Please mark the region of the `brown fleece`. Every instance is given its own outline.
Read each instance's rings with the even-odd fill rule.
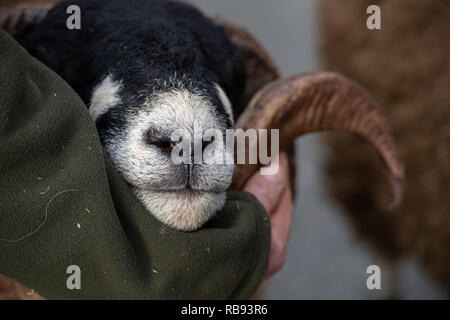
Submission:
[[[328,137],[327,141],[332,150],[328,166],[331,190],[345,208],[361,236],[370,242],[386,257],[394,259],[405,253],[416,257],[429,273],[450,292],[450,86],[450,2],[441,0],[404,0],[386,1],[364,0],[321,0],[318,13],[321,23],[321,51],[325,68],[342,73],[361,83],[384,109],[392,124],[398,148],[405,165],[404,195],[402,205],[391,214],[383,210],[380,199],[384,193],[382,179],[379,174],[379,166],[369,145],[350,136]],[[381,7],[381,30],[367,30],[366,25],[366,8],[373,3]]]

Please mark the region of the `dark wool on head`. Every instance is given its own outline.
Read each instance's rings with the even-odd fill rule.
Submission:
[[[71,85],[89,107],[92,116],[96,123],[102,145],[118,170],[150,212],[166,224],[182,230],[193,230],[199,227],[224,205],[225,192],[231,182],[234,166],[229,164],[174,164],[170,158],[171,133],[176,130],[205,130],[214,128],[223,131],[232,127],[242,108],[240,103],[245,85],[245,68],[238,50],[231,45],[222,27],[216,25],[193,7],[182,3],[159,0],[77,0],[62,2],[49,11],[45,19],[32,30],[17,38],[29,52],[56,72]],[[81,30],[70,30],[66,28],[67,13],[66,8],[70,5],[78,5],[81,10]]]

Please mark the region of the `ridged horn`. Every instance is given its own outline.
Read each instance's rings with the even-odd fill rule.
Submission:
[[[300,75],[273,81],[258,91],[236,123],[236,127],[246,130],[250,128],[261,129],[279,129],[280,149],[282,150],[296,138],[304,134],[317,131],[336,130],[351,132],[368,140],[376,149],[386,165],[392,198],[390,206],[393,207],[399,203],[402,192],[401,188],[404,174],[403,166],[397,154],[389,122],[383,114],[380,108],[375,104],[366,91],[354,82],[336,73],[323,72],[323,73]],[[260,165],[243,164],[239,166],[233,180],[232,190],[241,190],[248,179],[259,169]]]

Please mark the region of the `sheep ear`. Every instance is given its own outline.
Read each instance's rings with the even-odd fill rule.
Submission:
[[[318,131],[333,130],[347,131],[358,135],[368,140],[378,151],[386,166],[391,189],[392,200],[391,208],[400,202],[402,192],[401,187],[404,174],[402,164],[398,157],[389,122],[383,114],[381,110],[372,100],[366,91],[354,82],[338,74],[325,72],[316,74],[300,75],[273,81],[258,91],[237,121],[236,126],[245,130],[250,128],[263,129],[279,129],[280,150],[286,148],[295,138],[307,133]],[[247,164],[239,166],[231,187],[236,190],[241,190],[245,183],[260,166]]]
[[[0,2],[0,28],[4,29],[13,36],[15,36],[22,32],[31,28],[45,17],[47,13],[59,0],[5,0]]]
[[[256,92],[266,84],[280,77],[276,66],[269,55],[259,42],[247,31],[243,28],[230,22],[218,17],[214,17],[213,19],[217,25],[223,27],[230,41],[240,52],[244,60],[246,71],[246,85],[245,92],[243,96],[242,105],[246,106]]]

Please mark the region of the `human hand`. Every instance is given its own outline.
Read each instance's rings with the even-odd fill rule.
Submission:
[[[271,220],[271,245],[269,263],[265,278],[268,278],[277,272],[284,266],[286,259],[287,246],[290,233],[293,207],[292,193],[289,182],[289,166],[286,153],[281,153],[279,157],[279,169],[277,174],[263,176],[258,172],[252,176],[245,186],[243,190],[253,194],[262,204],[265,208]]]

